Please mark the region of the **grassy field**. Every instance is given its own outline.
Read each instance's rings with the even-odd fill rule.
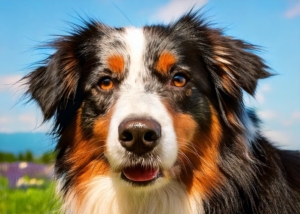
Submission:
[[[0,213],[3,214],[59,214],[59,208],[60,206],[58,201],[54,195],[54,184],[51,182],[47,182],[41,187],[32,187],[25,189],[12,189],[8,188],[8,182],[6,178],[0,177]]]

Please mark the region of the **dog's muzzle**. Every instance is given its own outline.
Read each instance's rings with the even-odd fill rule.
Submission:
[[[159,123],[152,119],[137,118],[139,119],[127,119],[122,122],[118,127],[119,141],[122,146],[129,152],[137,156],[142,156],[146,154],[151,152],[158,144],[161,136],[161,127]],[[152,181],[159,177],[159,168],[152,166],[145,166],[139,164],[126,167],[122,170],[122,174],[124,179],[135,183],[143,183]]]

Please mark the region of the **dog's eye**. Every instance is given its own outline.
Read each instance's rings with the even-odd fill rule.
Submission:
[[[114,84],[112,80],[110,79],[112,78],[106,77],[102,78],[99,82],[99,87],[103,90],[109,90],[113,88],[114,86]]]
[[[187,83],[188,81],[185,75],[181,74],[175,74],[172,79],[171,83],[173,86],[180,87],[184,87]]]

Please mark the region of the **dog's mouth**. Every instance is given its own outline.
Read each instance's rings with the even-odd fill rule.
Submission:
[[[130,182],[134,184],[141,185],[146,185],[150,183],[160,177],[161,175],[160,171],[158,167],[153,167],[138,165],[133,166],[125,167],[122,171],[121,175],[122,179],[123,179]]]

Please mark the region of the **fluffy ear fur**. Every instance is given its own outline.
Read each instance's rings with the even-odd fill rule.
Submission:
[[[26,76],[23,79],[28,87],[26,94],[30,96],[31,100],[36,100],[42,110],[44,116],[44,120],[48,120],[54,116],[56,121],[53,131],[61,131],[64,125],[71,113],[67,110],[69,106],[78,106],[78,99],[80,99],[78,93],[79,84],[82,76],[82,72],[88,72],[95,63],[88,62],[96,57],[96,53],[91,52],[85,52],[88,48],[96,51],[96,47],[97,43],[93,40],[102,36],[101,30],[103,26],[95,21],[91,20],[88,22],[83,22],[85,27],[75,26],[70,35],[61,37],[45,46],[55,50],[55,53],[42,62],[42,65]]]
[[[216,84],[217,89],[221,90],[229,96],[238,98],[242,98],[241,88],[242,89],[251,95],[254,95],[258,80],[264,78],[269,77],[271,74],[267,70],[268,68],[260,57],[253,52],[257,50],[256,47],[243,41],[235,39],[221,35],[219,31],[212,31],[209,37],[212,44],[212,55],[210,59],[211,62],[209,67],[213,77]]]
[[[260,57],[253,52],[257,50],[256,47],[243,41],[224,36],[217,31],[212,31],[209,38],[212,43],[212,54],[208,68],[211,74],[214,84],[219,105],[223,118],[227,125],[240,129],[244,128],[240,120],[242,114],[243,108],[242,104],[243,100],[243,90],[249,94],[254,96],[258,80],[264,78],[271,76],[271,75],[267,70],[268,68]],[[241,115],[236,115],[239,111]]]
[[[37,101],[42,110],[44,115],[44,119],[47,120],[54,116],[56,111],[65,107],[68,100],[74,98],[79,78],[78,65],[77,61],[74,55],[74,52],[66,47],[62,46],[58,50],[55,54],[51,56],[45,61],[45,65],[38,68],[29,74],[24,78],[29,87],[28,88],[27,94],[31,95],[31,99]]]
[[[253,96],[255,92],[258,80],[264,78],[271,76],[271,74],[267,71],[268,68],[260,57],[255,54],[257,47],[248,43],[224,35],[220,29],[214,29],[204,22],[202,17],[197,15],[200,12],[194,12],[190,11],[177,22],[173,25],[175,29],[181,31],[184,36],[193,42],[196,42],[200,51],[201,56],[211,77],[216,94],[220,110],[221,111],[224,122],[231,127],[241,128],[240,119],[241,115],[235,115],[236,112],[241,112],[243,109],[242,102],[243,94],[243,90]]]

